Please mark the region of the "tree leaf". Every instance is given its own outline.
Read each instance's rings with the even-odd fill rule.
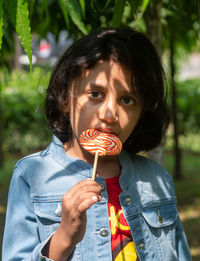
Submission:
[[[69,18],[68,11],[63,1],[61,0],[59,0],[59,4],[60,8],[62,11],[65,21],[67,28],[68,30],[69,28]]]
[[[11,1],[7,1],[8,13],[9,11],[10,18],[14,27],[16,27],[16,21],[17,5],[17,0],[13,0]]]
[[[143,0],[142,5],[142,13],[144,13],[150,1],[151,0]]]
[[[95,0],[97,1],[93,0],[90,0],[90,5],[93,11],[99,13],[103,12],[108,6],[110,4],[111,0],[107,0],[105,4],[104,2],[106,1],[99,2],[101,1]]]
[[[79,0],[80,5],[82,12],[84,20],[85,18],[85,1],[83,0]]]
[[[3,0],[0,0],[0,50],[1,48],[2,43],[3,29]]]
[[[81,15],[80,12],[80,7],[78,2],[76,1],[78,0],[59,0],[62,1],[67,8],[70,16],[75,25],[76,25],[83,34],[87,34],[88,32],[83,22],[82,21]]]
[[[131,10],[133,15],[136,15],[138,7],[139,7],[141,3],[140,4],[140,0],[129,0],[129,4],[131,5]]]
[[[31,38],[31,34],[29,17],[28,4],[27,0],[18,0],[17,10],[16,23],[16,31],[18,35],[26,53],[29,59],[30,65],[30,70],[32,67],[32,57]]]
[[[8,1],[8,10],[10,14],[11,20],[15,28],[23,47],[28,57],[30,64],[30,71],[32,68],[32,56],[31,39],[31,35],[30,24],[29,15],[28,4],[27,0],[11,0],[13,1]]]
[[[115,0],[114,11],[112,21],[112,26],[115,27],[116,27],[120,26],[124,10],[125,6],[126,0]]]

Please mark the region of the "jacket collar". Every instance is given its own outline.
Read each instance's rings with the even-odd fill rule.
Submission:
[[[60,165],[64,168],[69,170],[71,172],[75,172],[90,177],[92,176],[92,171],[93,167],[92,165],[77,158],[72,157],[66,154],[65,150],[64,149],[63,143],[54,135],[51,143],[44,153],[49,155]],[[119,156],[120,163],[122,167],[122,171],[120,177],[120,183],[123,188],[125,188],[128,183],[128,178],[127,173],[131,173],[131,170],[132,166],[130,157],[128,153],[122,150],[122,151]]]

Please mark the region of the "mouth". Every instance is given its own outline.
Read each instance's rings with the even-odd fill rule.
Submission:
[[[96,128],[97,130],[105,133],[112,134],[118,137],[118,135],[113,129],[107,128]]]

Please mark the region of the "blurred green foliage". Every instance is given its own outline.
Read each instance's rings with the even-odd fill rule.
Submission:
[[[190,132],[191,133],[187,133],[180,135],[179,136],[179,146],[181,150],[188,151],[197,152],[195,153],[200,153],[200,135],[199,133],[195,134]],[[165,145],[165,149],[169,151],[172,151],[174,147],[174,139],[173,134],[170,128],[167,134],[166,143]]]
[[[5,152],[20,153],[25,154],[44,147],[49,141],[51,135],[48,129],[43,107],[45,92],[45,90],[48,84],[49,74],[44,74],[43,70],[39,68],[34,68],[32,73],[24,71],[14,71],[10,73],[6,71],[0,73],[2,77],[1,85],[2,107],[3,129],[3,149]]]
[[[179,130],[180,134],[193,133],[199,133],[200,125],[200,78],[196,78],[198,79],[193,79],[182,81],[177,82],[177,102],[178,110]]]

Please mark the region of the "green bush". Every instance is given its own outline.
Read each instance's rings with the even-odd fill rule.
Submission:
[[[2,91],[2,105],[3,127],[3,147],[6,152],[19,152],[25,154],[44,147],[49,141],[51,135],[47,127],[47,124],[43,110],[43,104],[45,92],[48,82],[49,74],[44,74],[41,68],[34,68],[33,72],[18,71],[14,71],[10,74],[5,71],[1,87]]]
[[[179,129],[181,134],[192,133],[199,133],[200,125],[200,79],[189,79],[191,80],[179,81],[177,84],[177,101],[178,113]]]

